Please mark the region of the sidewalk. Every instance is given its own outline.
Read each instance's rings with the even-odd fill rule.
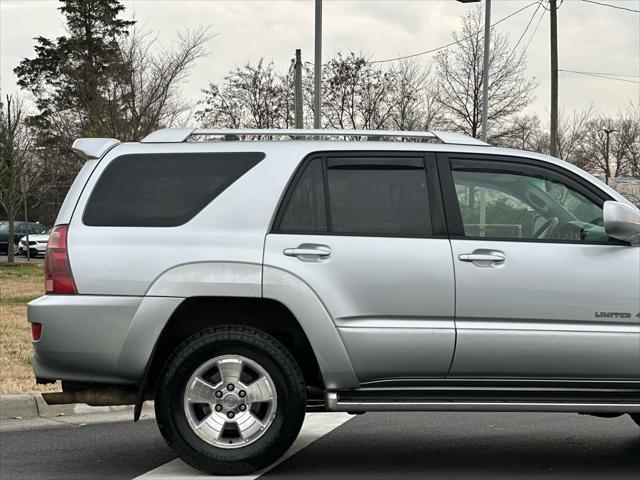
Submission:
[[[101,413],[118,413],[130,415],[133,420],[133,406],[107,406],[95,407],[80,403],[64,405],[48,405],[39,393],[34,395],[0,395],[0,420],[5,427],[8,423],[16,424],[23,420],[27,420],[39,418],[56,418]],[[153,402],[145,402],[143,410],[147,416],[153,413]]]

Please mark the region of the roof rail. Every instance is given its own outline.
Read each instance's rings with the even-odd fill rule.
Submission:
[[[195,136],[219,136],[231,139],[236,139],[241,136],[296,137],[322,137],[351,136],[373,138],[395,137],[400,138],[434,138],[445,144],[488,146],[488,144],[478,139],[463,134],[448,132],[373,130],[311,129],[203,129],[181,128],[168,128],[158,130],[146,136],[141,142],[146,143],[177,143],[184,142]]]

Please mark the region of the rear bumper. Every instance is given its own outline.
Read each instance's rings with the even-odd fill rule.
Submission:
[[[28,303],[28,321],[42,324],[42,334],[40,340],[33,343],[35,353],[33,359],[33,369],[36,377],[41,379],[86,382],[121,383],[132,383],[132,377],[127,378],[116,371],[119,358],[135,315],[144,298],[140,297],[94,296],[83,295],[46,295]]]

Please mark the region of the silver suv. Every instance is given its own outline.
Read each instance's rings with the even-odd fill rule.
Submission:
[[[640,210],[599,180],[563,161],[536,153],[495,148],[466,136],[439,132],[273,131],[166,129],[153,133],[137,144],[107,139],[78,139],[73,149],[87,160],[60,210],[46,253],[46,295],[28,304],[35,353],[33,366],[38,382],[62,380],[63,392],[48,396],[50,402],[83,401],[94,404],[135,403],[137,420],[143,400],[154,399],[158,425],[167,442],[185,462],[212,474],[240,474],[263,468],[281,456],[296,438],[306,411],[490,411],[577,412],[608,416],[629,414],[640,423]],[[285,137],[308,137],[297,141],[281,141]]]

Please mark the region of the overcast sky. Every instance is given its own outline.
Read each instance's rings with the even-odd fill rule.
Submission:
[[[261,57],[273,61],[279,70],[285,71],[296,48],[302,48],[304,61],[313,61],[314,5],[312,0],[283,1],[277,0],[130,0],[122,2],[127,6],[125,17],[134,17],[148,29],[157,33],[162,43],[168,45],[175,39],[176,30],[208,24],[219,34],[208,43],[209,55],[198,63],[184,89],[185,95],[194,100],[201,98],[200,90],[212,82],[219,82],[234,66],[256,61]],[[602,6],[580,0],[564,0],[558,12],[559,36],[559,64],[561,69],[619,75],[622,81],[564,72],[559,73],[560,106],[568,112],[586,107],[591,103],[604,114],[614,114],[631,101],[640,103],[640,14],[627,10]],[[459,28],[460,18],[471,7],[452,0],[324,0],[323,54],[325,59],[340,50],[365,51],[374,59],[384,59],[431,49],[450,42],[452,32]],[[64,24],[56,0],[0,0],[0,81],[3,95],[18,91],[12,70],[23,57],[33,57],[33,37],[42,36],[52,38],[64,34]],[[538,114],[546,120],[549,101],[549,14],[545,13],[528,49],[528,74],[539,81],[535,99],[528,112]],[[513,45],[522,34],[538,6],[532,6],[495,27],[509,36]],[[493,0],[492,22],[498,21],[535,0]],[[640,0],[596,0],[600,2],[640,11]],[[543,11],[540,7],[521,45],[526,45]],[[419,58],[427,65],[434,57],[426,55]]]

